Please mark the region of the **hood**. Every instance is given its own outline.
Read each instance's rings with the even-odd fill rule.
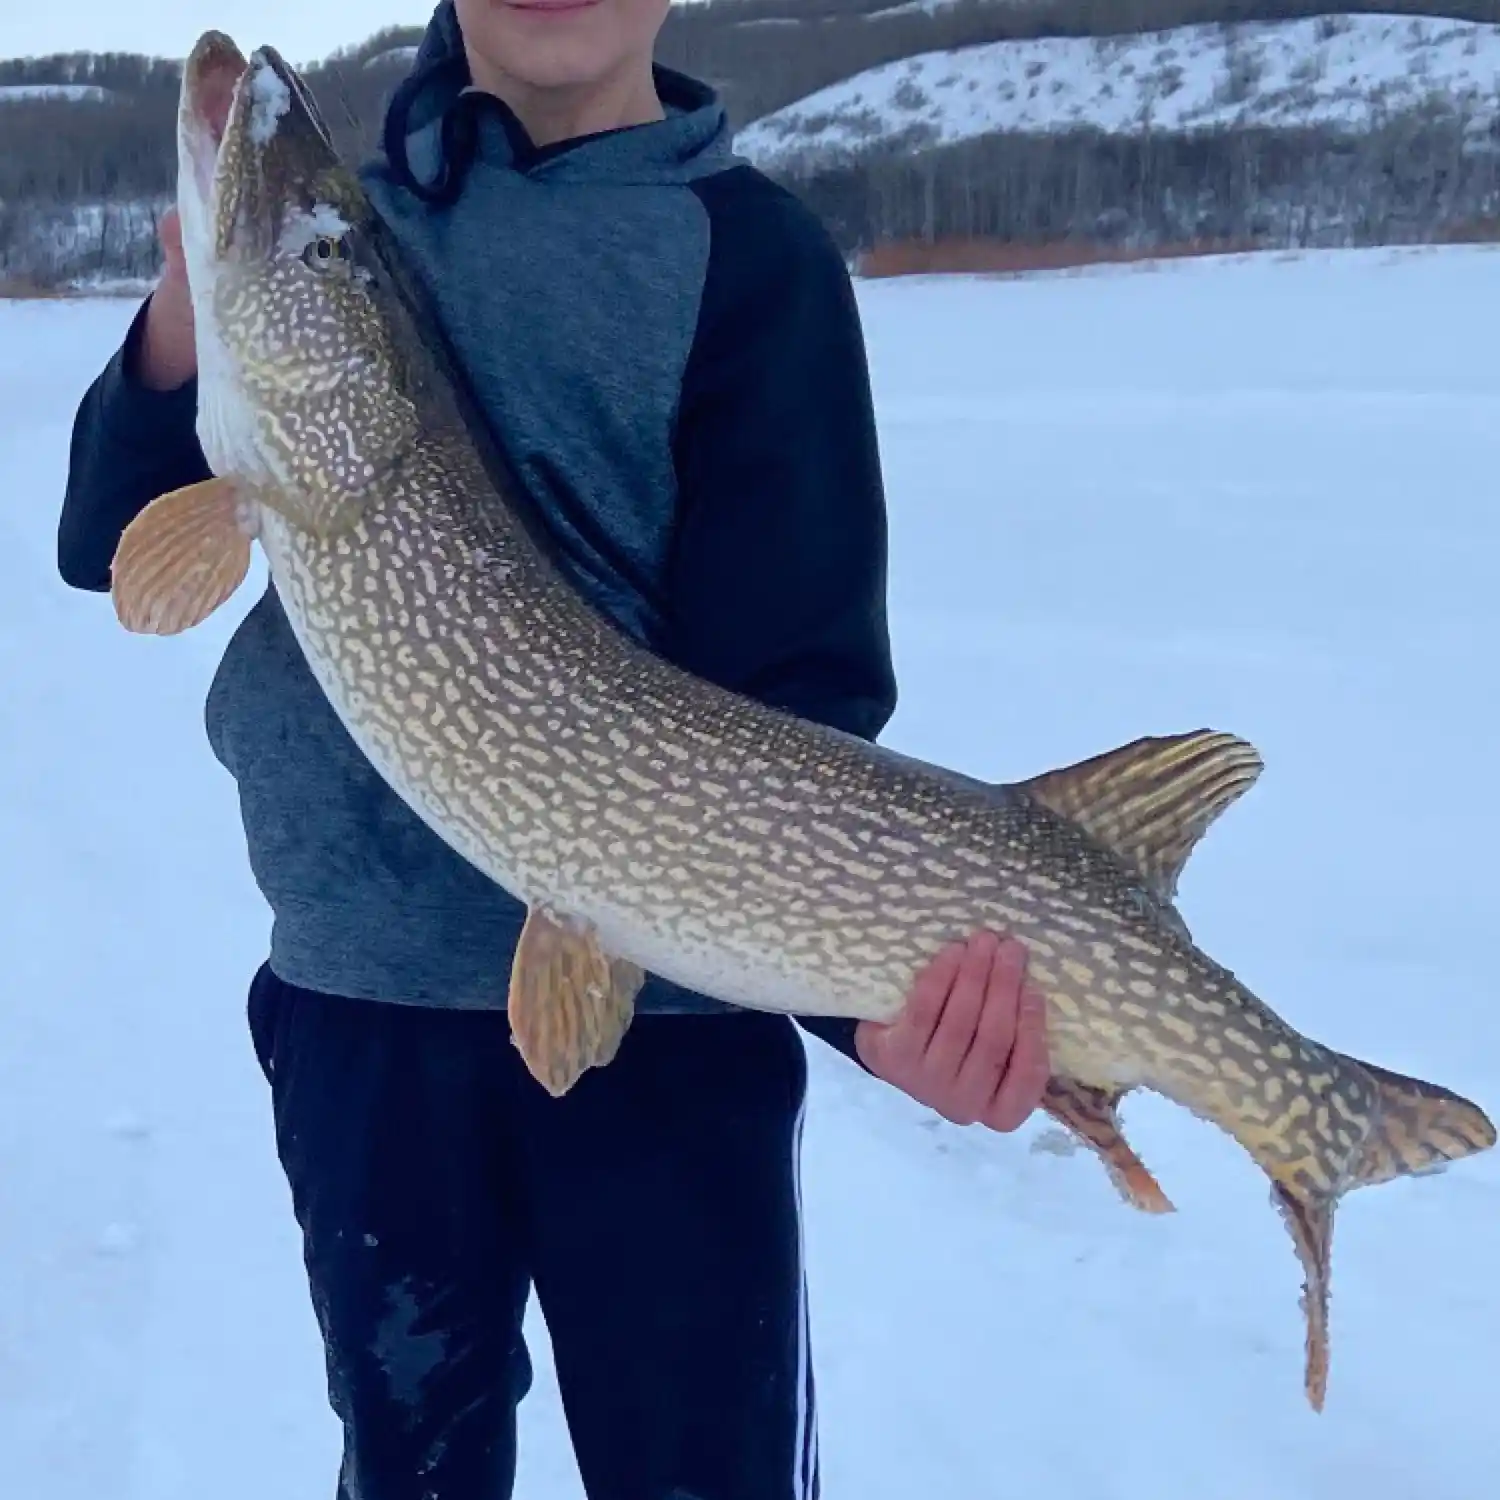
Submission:
[[[664,120],[588,136],[537,152],[519,121],[502,101],[473,87],[452,0],[442,0],[430,21],[411,71],[393,96],[385,122],[383,149],[390,171],[403,186],[430,200],[450,200],[458,195],[471,165],[478,160],[552,182],[674,186],[716,173],[733,164],[732,139],[725,110],[714,90],[698,80],[659,65],[654,68],[657,90],[667,113]]]

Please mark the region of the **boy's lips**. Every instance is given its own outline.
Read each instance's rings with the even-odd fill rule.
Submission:
[[[502,0],[502,4],[509,10],[535,15],[570,14],[596,8],[603,0]]]

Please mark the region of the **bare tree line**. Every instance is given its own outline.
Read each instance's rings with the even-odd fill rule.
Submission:
[[[1373,131],[1233,129],[1190,136],[1146,131],[1124,136],[1079,129],[1056,135],[999,134],[940,150],[911,140],[789,184],[822,214],[851,255],[890,239],[980,235],[1032,241],[1087,238],[1151,246],[1211,237],[1275,244],[1338,243],[1450,233],[1496,217],[1493,146],[1430,105],[1389,120]],[[78,54],[0,64],[0,84],[89,84],[109,91],[104,101],[41,98],[0,105],[0,275],[54,284],[87,275],[150,276],[156,269],[155,222],[174,191],[178,63],[119,54]],[[673,12],[659,54],[664,62],[706,75],[724,89],[741,120],[880,62],[925,49],[1043,34],[1122,33],[1208,20],[1291,19],[1319,12],[1374,10],[1500,21],[1500,0],[1354,0],[1331,6],[1296,0],[964,0],[937,12],[883,13],[893,0],[717,0]],[[306,76],[345,152],[361,158],[374,148],[386,102],[408,64],[390,51],[417,41],[420,29],[397,27],[309,67]]]
[[[1070,241],[1146,250],[1200,243],[1279,248],[1413,242],[1483,235],[1500,228],[1500,141],[1476,141],[1466,120],[1424,108],[1392,117],[1372,130],[1234,128],[1194,134],[1109,134],[1088,128],[1053,134],[1000,133],[944,148],[911,154],[882,152],[790,184],[815,208],[850,258],[890,242],[984,239],[1040,245]]]
[[[0,280],[48,286],[90,277],[145,279],[160,268],[155,227],[176,190],[175,118],[180,84],[179,63],[126,55],[72,55],[0,63],[0,85],[82,84],[108,90],[105,99],[31,98],[0,104]],[[383,32],[309,68],[306,75],[342,151],[359,160],[373,150],[386,103],[408,64],[385,54],[413,39],[409,30]]]
[[[1110,134],[1086,128],[1050,135],[1005,133],[918,153],[884,152],[787,184],[815,209],[849,258],[892,242],[984,239],[1040,246],[1068,242],[1147,250],[1204,242],[1268,248],[1416,242],[1500,234],[1500,143],[1475,140],[1465,121],[1425,109],[1393,117],[1372,131],[1225,129],[1196,134]],[[156,270],[155,221],[169,198],[69,207],[53,202],[0,207],[0,275],[49,285],[92,276],[148,277]]]
[[[175,177],[175,120],[180,84],[180,63],[137,56],[76,54],[0,63],[0,85],[84,84],[107,90],[108,98],[34,97],[0,104],[0,202],[93,201],[102,196],[147,196],[171,193]],[[387,100],[408,66],[404,59],[386,60],[386,54],[406,40],[406,31],[388,31],[309,67],[305,75],[342,149],[359,159],[374,147]]]

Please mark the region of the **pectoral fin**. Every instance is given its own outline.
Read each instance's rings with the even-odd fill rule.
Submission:
[[[111,565],[111,594],[118,619],[127,631],[165,636],[182,632],[202,622],[233,595],[247,576],[251,553],[251,533],[233,481],[215,478],[164,495],[151,502],[125,529]]]
[[[604,955],[591,929],[530,909],[514,959],[509,991],[509,1016],[513,1039],[531,1073],[555,1098],[567,1093],[587,1068],[604,1066],[612,1061],[633,1018],[635,999],[645,979],[639,966]]]

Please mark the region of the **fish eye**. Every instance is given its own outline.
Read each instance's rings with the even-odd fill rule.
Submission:
[[[349,247],[343,238],[327,235],[318,235],[303,252],[303,261],[314,269],[324,270],[348,261],[350,257]]]

